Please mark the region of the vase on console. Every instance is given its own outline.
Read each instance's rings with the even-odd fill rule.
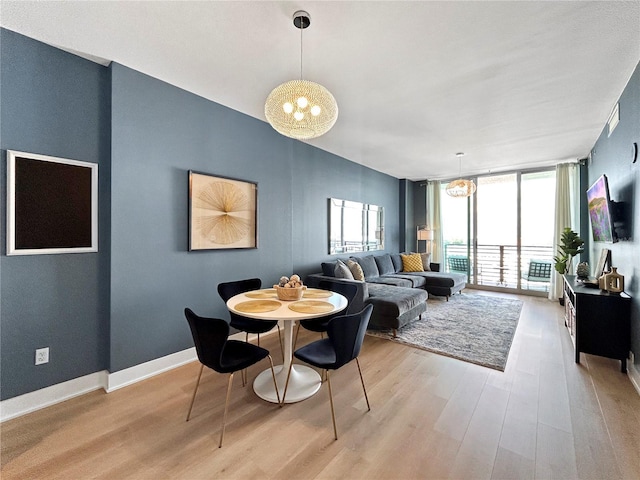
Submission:
[[[604,277],[604,285],[606,290],[611,293],[620,293],[624,291],[624,276],[617,272],[617,267],[611,267],[611,272],[607,273]]]

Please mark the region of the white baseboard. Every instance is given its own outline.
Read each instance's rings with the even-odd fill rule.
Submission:
[[[5,400],[0,402],[0,422],[2,422],[64,401],[89,392],[104,388],[107,381],[108,372],[105,370],[67,381]]]
[[[135,383],[191,362],[197,359],[195,347],[188,349],[149,361],[108,375],[107,382],[105,389],[108,393]]]
[[[627,373],[631,382],[635,388],[638,394],[640,395],[640,370],[637,369],[634,363],[628,362],[627,369]]]
[[[64,401],[102,388],[108,393],[178,367],[197,359],[195,348],[193,347],[188,349],[140,364],[117,372],[111,373],[105,370],[67,381],[5,400],[0,402],[0,423]],[[244,341],[246,335],[240,332],[229,337],[232,339]],[[250,335],[250,341],[256,336]]]

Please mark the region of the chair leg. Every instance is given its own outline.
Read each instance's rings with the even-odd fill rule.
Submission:
[[[335,440],[339,439],[338,438],[336,424],[334,408],[330,378],[330,375],[328,370],[324,370],[326,371],[327,381],[329,391],[330,403],[332,418],[334,433]]]
[[[285,384],[285,388],[283,394],[280,404],[280,408],[284,405],[289,382],[290,378],[290,376],[293,364],[293,358],[290,363]]]
[[[189,408],[188,413],[186,420],[188,422],[190,418],[190,416],[195,399],[196,395],[199,385],[203,371],[204,366],[205,365],[201,364],[201,368],[199,373],[194,391],[192,397]]]
[[[270,362],[270,366],[274,383],[274,385],[276,392],[278,402],[279,406],[281,404],[280,399],[279,392],[275,375],[274,367],[273,362],[271,355],[268,355],[269,360]]]
[[[369,411],[371,410],[369,402],[365,385],[358,358],[356,356],[356,361],[361,381],[367,405]]]
[[[221,431],[219,447],[220,448],[222,447],[223,439],[225,428],[228,406],[230,398],[231,388],[233,380],[234,373],[231,373],[229,377],[225,405],[223,416]]]

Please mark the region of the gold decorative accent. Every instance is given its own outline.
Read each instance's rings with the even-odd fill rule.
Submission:
[[[247,196],[237,187],[231,183],[215,181],[208,184],[206,188],[202,190],[194,200],[194,206],[208,212],[198,218],[197,225],[203,237],[218,244],[227,245],[238,241],[246,237],[250,230],[250,221],[237,215],[241,212],[248,211],[249,203]]]
[[[332,296],[332,292],[330,291],[320,289],[316,289],[310,288],[312,289],[308,289],[303,293],[303,297],[308,298],[328,298]]]
[[[299,287],[295,287],[291,288],[281,287],[277,285],[274,285],[274,288],[277,293],[277,297],[281,300],[286,301],[296,301],[301,299],[304,291],[307,287],[303,285]]]
[[[330,303],[325,301],[313,300],[303,300],[291,304],[287,307],[291,310],[300,313],[308,313],[312,314],[319,313],[328,313],[334,310],[334,305]]]
[[[273,300],[252,300],[248,301],[242,302],[235,306],[235,310],[246,313],[263,313],[277,310],[281,306],[280,302]]]
[[[275,298],[277,295],[275,289],[265,289],[263,290],[259,290],[245,293],[245,296],[249,298],[258,298],[262,299],[269,298]]]

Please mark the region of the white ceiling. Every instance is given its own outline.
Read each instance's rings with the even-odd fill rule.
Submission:
[[[300,31],[292,25],[292,14],[301,8],[311,14],[311,26],[303,32],[303,77],[325,85],[338,100],[340,115],[332,131],[307,143],[396,177],[415,180],[457,177],[460,168],[454,153],[463,151],[462,175],[547,165],[587,156],[640,58],[640,1],[600,1],[478,1],[474,2],[336,1],[173,1],[69,1],[0,1],[0,24],[6,28],[105,64],[112,60],[264,121],[264,101],[274,86],[300,76]]]

